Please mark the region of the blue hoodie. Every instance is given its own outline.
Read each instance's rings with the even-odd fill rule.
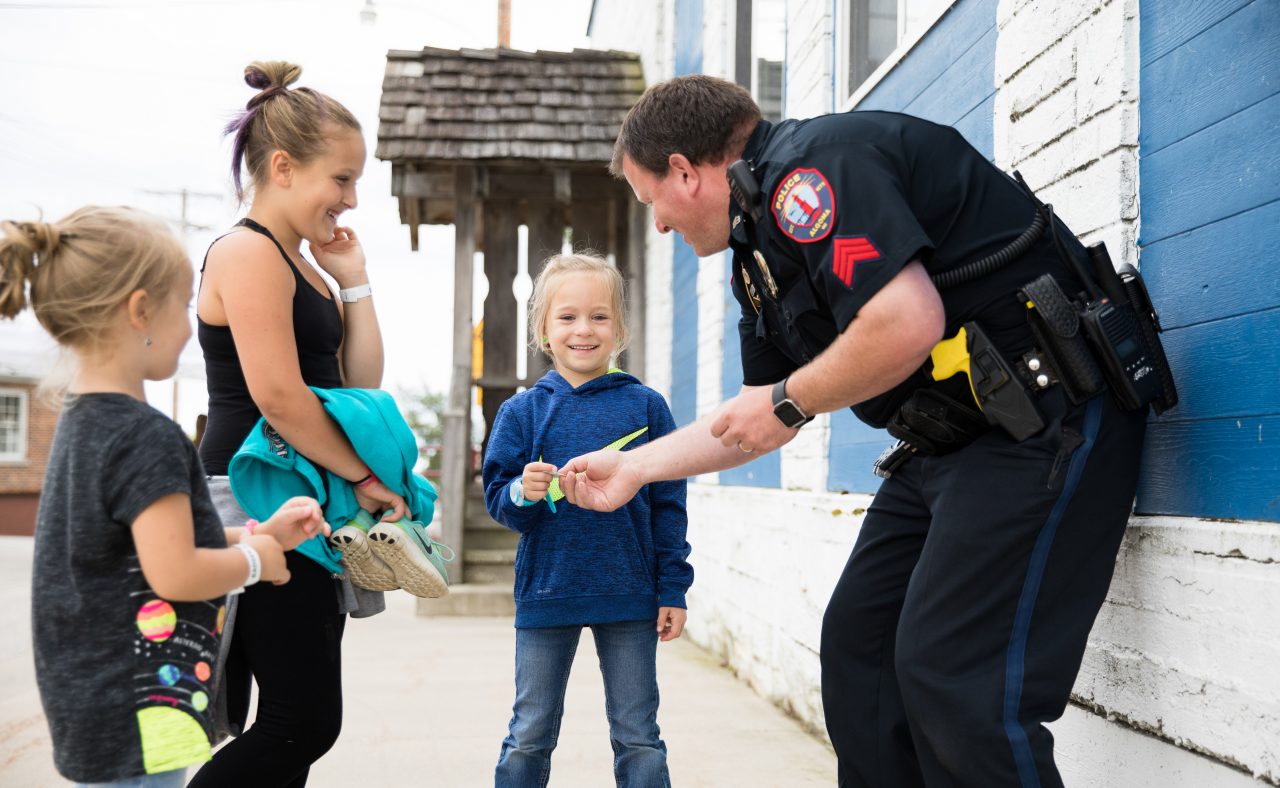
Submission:
[[[483,471],[487,509],[495,520],[521,534],[515,568],[516,628],[532,628],[655,619],[659,606],[686,608],[685,594],[693,579],[686,536],[685,480],[646,484],[628,504],[611,513],[601,513],[570,505],[554,484],[548,500],[519,506],[510,498],[510,484],[521,477],[526,464],[540,460],[560,467],[577,456],[608,447],[633,449],[676,429],[670,410],[661,395],[617,369],[575,388],[553,369],[532,388],[507,400],[498,412],[485,455]]]

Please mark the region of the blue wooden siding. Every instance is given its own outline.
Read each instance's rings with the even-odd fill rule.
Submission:
[[[672,284],[672,330],[670,404],[676,424],[682,426],[697,419],[698,319],[697,278],[699,260],[692,248],[677,234],[673,239]],[[703,33],[703,0],[677,0],[675,6],[675,74],[700,73],[702,69]]]
[[[743,379],[738,325],[741,314],[741,307],[733,295],[728,283],[733,275],[732,252],[727,252],[723,255],[725,263],[725,306],[722,378],[722,399],[732,398],[740,391]],[[781,451],[774,451],[737,468],[721,472],[719,478],[721,485],[780,487]]]
[[[682,426],[696,420],[698,349],[698,322],[697,279],[699,260],[693,249],[677,235],[673,240],[672,301],[672,336],[670,405],[677,425]]]
[[[1280,520],[1280,281],[1276,249],[1280,247],[1280,3],[1272,0],[1165,0],[1140,3],[1140,130],[1141,267],[1166,329],[1164,339],[1183,399],[1177,408],[1151,421],[1138,497],[1139,511],[1209,517]]]
[[[994,157],[994,70],[997,0],[959,0],[894,69],[858,105],[857,110],[880,109],[905,112],[955,127],[980,151],[989,158]],[[881,481],[870,470],[872,462],[891,440],[884,431],[872,429],[858,421],[848,409],[831,414],[828,488],[833,491],[874,492]]]

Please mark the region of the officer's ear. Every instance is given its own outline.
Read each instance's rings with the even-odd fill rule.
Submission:
[[[676,181],[691,191],[696,191],[700,180],[700,174],[695,166],[691,163],[687,157],[679,153],[671,153],[668,158],[668,178],[674,177],[680,179]]]

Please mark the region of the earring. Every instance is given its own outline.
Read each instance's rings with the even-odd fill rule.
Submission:
[[[148,347],[152,346],[153,342],[151,337],[147,336],[144,341],[144,346]]]
[[[547,336],[543,336],[542,338],[543,346],[545,347],[549,347],[549,337]]]

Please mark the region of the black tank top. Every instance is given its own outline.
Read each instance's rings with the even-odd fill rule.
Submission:
[[[226,475],[229,462],[261,415],[249,392],[230,326],[207,325],[197,314],[197,336],[204,355],[208,395],[208,420],[199,453],[207,473],[211,475]],[[293,272],[296,286],[292,302],[293,327],[302,379],[307,385],[322,388],[339,388],[342,383],[337,353],[343,339],[343,324],[334,299],[323,296],[303,276],[297,266],[267,228],[245,217],[237,223],[272,240]]]

